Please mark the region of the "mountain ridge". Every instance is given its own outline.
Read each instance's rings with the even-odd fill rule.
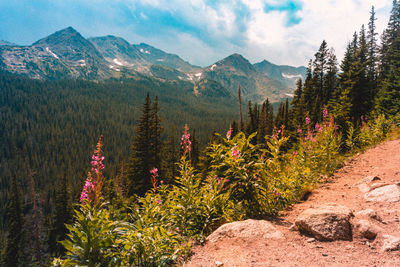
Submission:
[[[305,76],[305,67],[295,67],[284,65],[275,65],[265,60],[255,64],[251,64],[248,59],[237,53],[228,56],[207,67],[203,68],[192,64],[175,54],[171,54],[145,43],[132,44],[120,37],[111,35],[96,37],[85,38],[72,27],[67,27],[37,41],[30,46],[6,45],[0,45],[0,68],[6,71],[38,79],[63,79],[68,78],[94,80],[102,80],[112,78],[135,78],[140,73],[155,79],[166,80],[180,80],[187,81],[193,84],[193,93],[200,95],[215,95],[219,96],[226,95],[235,96],[238,86],[241,85],[243,97],[256,102],[261,102],[268,98],[273,102],[279,101],[293,91],[296,79]]]

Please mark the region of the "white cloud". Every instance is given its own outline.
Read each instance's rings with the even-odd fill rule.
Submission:
[[[266,2],[261,0],[242,0],[252,11],[252,17],[248,25],[248,29],[245,34],[247,38],[246,48],[243,50],[251,61],[260,61],[265,58],[279,64],[305,65],[309,59],[313,57],[321,42],[325,39],[329,45],[335,48],[338,58],[341,59],[343,55],[348,41],[350,41],[354,32],[359,30],[363,23],[367,26],[369,18],[369,12],[373,4],[377,13],[377,30],[380,34],[387,22],[387,18],[392,4],[391,0],[360,1],[339,0],[331,1],[311,0],[303,1],[303,9],[296,14],[302,19],[300,23],[292,26],[286,26],[287,19],[286,12],[273,11],[266,14],[259,8]],[[267,2],[277,2],[273,0]]]

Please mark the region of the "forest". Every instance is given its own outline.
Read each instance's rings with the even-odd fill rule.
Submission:
[[[279,211],[296,202],[339,167],[346,156],[384,140],[391,129],[400,124],[400,3],[395,2],[386,28],[378,41],[375,24],[375,12],[372,6],[369,23],[355,32],[339,65],[333,48],[323,41],[308,65],[306,80],[298,80],[293,99],[280,103],[275,113],[268,99],[263,103],[242,103],[240,86],[236,98],[199,98],[193,95],[190,84],[174,82],[161,82],[146,78],[138,80],[111,80],[103,82],[71,81],[37,81],[4,73],[0,73],[0,155],[1,191],[2,261],[5,266],[46,265],[63,266],[167,266],[182,263],[190,256],[191,241],[202,242],[206,236],[223,223],[248,218],[262,218],[279,215]]]

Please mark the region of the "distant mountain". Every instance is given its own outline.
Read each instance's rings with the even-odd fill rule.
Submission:
[[[131,44],[122,38],[110,35],[85,39],[81,34],[71,27],[69,27],[43,38],[29,46],[19,46],[4,42],[0,42],[0,68],[9,72],[39,79],[70,79],[102,80],[110,78],[132,78],[139,79],[144,76],[163,81],[184,81],[193,84],[193,94],[206,97],[236,97],[238,85],[241,85],[243,98],[262,103],[268,97],[272,102],[279,101],[293,93],[296,79],[305,76],[306,68],[302,67],[281,66],[275,65],[265,60],[254,65],[242,56],[238,54],[231,55],[205,68],[193,65],[174,54],[167,53],[150,45],[142,43],[137,45]]]
[[[16,46],[16,44],[6,41],[2,40],[0,40],[0,46],[6,45],[11,46]]]
[[[289,87],[295,88],[296,81],[300,78],[304,80],[305,78],[307,69],[303,66],[299,67],[295,67],[284,65],[277,65],[273,64],[266,60],[262,60],[264,61],[254,64],[254,67],[260,72],[272,79],[279,81]]]
[[[257,102],[260,102],[268,98],[272,101],[278,101],[285,96],[284,92],[289,89],[283,84],[278,81],[271,79],[257,70],[249,61],[239,54],[233,54],[204,69],[201,75],[200,80],[206,79],[215,81],[219,83],[227,89],[234,97],[237,93],[238,87],[240,84],[242,93],[244,97]]]
[[[107,63],[95,47],[75,30],[71,27],[68,27],[40,40],[29,46],[0,46],[0,53],[6,66],[5,69],[10,72],[24,74],[30,77],[50,79],[71,78],[82,78],[90,80],[114,76],[108,67]]]
[[[193,72],[197,71],[202,68],[197,66],[192,65],[186,61],[185,61],[178,56],[174,54],[170,54],[151,46],[147,44],[142,43],[138,45],[134,45],[142,54],[145,59],[151,63],[161,65],[167,66],[178,70],[184,72]]]
[[[133,45],[132,45],[122,38],[108,35],[110,36],[89,38],[88,40],[91,42],[104,58],[110,64],[109,67],[117,70],[121,68],[133,69],[142,72],[148,72],[150,67],[151,63],[146,60],[143,56],[141,52]]]

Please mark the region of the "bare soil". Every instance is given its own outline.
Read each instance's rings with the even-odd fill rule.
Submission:
[[[184,266],[400,266],[400,251],[385,252],[381,250],[384,233],[400,237],[400,202],[365,202],[363,193],[354,184],[367,176],[377,175],[382,183],[392,184],[400,182],[400,140],[394,140],[385,142],[363,153],[350,158],[343,167],[317,189],[312,192],[307,201],[293,205],[290,209],[282,212],[278,218],[271,223],[284,235],[285,239],[266,239],[259,237],[245,238],[224,238],[215,243],[207,242],[203,245],[194,246],[192,259]],[[382,219],[382,222],[373,222],[381,229],[375,240],[368,240],[354,234],[352,241],[344,241],[322,242],[314,240],[295,231],[289,229],[299,214],[306,209],[318,204],[326,204],[335,203],[346,206],[355,213],[362,210],[369,209],[375,210]]]

